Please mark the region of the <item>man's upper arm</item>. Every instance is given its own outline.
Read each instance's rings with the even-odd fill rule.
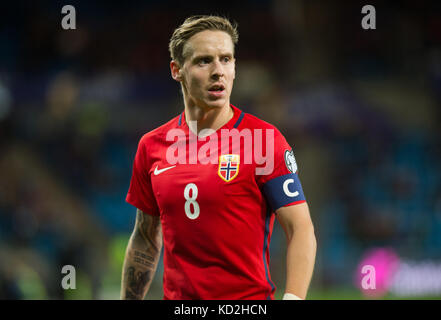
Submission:
[[[306,202],[295,205],[285,206],[280,208],[276,210],[276,215],[278,220],[285,232],[288,238],[290,240],[293,234],[296,230],[311,230],[313,233],[314,229],[313,224],[310,215],[309,208]]]
[[[162,237],[161,224],[160,217],[155,215],[148,214],[137,208],[137,213],[134,231],[133,233],[136,240],[137,244],[142,245],[147,244],[151,249],[152,253],[158,253],[162,244]]]

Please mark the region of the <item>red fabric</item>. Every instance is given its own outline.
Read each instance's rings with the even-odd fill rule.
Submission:
[[[275,287],[270,278],[269,269],[269,244],[275,216],[268,208],[262,189],[263,184],[273,178],[289,173],[284,158],[284,152],[291,149],[282,135],[274,126],[246,113],[236,129],[270,129],[274,130],[274,169],[270,174],[263,176],[255,175],[256,163],[245,164],[243,145],[240,149],[240,161],[237,176],[228,182],[219,176],[219,164],[181,164],[155,175],[154,171],[174,166],[166,160],[167,149],[176,141],[166,141],[167,132],[172,129],[182,129],[185,134],[186,143],[189,144],[189,130],[183,114],[160,127],[146,134],[141,138],[135,159],[130,187],[126,201],[148,214],[160,215],[164,240],[164,299],[273,299]],[[199,216],[192,220],[187,216],[185,207],[187,202],[196,201],[199,208]],[[237,124],[242,111],[232,105],[235,114],[229,122],[216,132],[220,136],[220,130],[233,128]],[[184,190],[191,183],[197,187],[197,197],[192,190],[186,196],[195,200],[185,200]],[[197,151],[209,140],[197,142]],[[191,213],[195,212],[194,204],[187,204]],[[218,156],[222,155],[219,141]],[[187,144],[187,162],[189,148]],[[181,116],[181,125],[178,123]]]

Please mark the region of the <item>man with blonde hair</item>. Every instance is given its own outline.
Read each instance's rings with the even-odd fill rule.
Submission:
[[[164,245],[164,299],[274,299],[275,287],[269,274],[269,245],[275,216],[287,235],[286,276],[285,299],[305,299],[313,270],[316,248],[314,229],[298,175],[293,151],[281,133],[273,126],[249,114],[230,104],[230,97],[235,77],[234,49],[238,41],[237,27],[224,18],[216,16],[195,16],[187,19],[174,31],[169,44],[171,59],[170,67],[172,78],[181,84],[184,103],[183,112],[162,126],[144,135],[140,140],[134,162],[130,186],[126,200],[137,208],[136,224],[127,248],[123,269],[121,299],[144,299],[156,270],[162,245]]]

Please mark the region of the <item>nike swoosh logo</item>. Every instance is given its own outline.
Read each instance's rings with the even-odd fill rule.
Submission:
[[[158,170],[158,166],[157,165],[154,171],[154,175],[158,175],[162,173],[175,167],[177,166],[175,165],[173,166],[172,166],[161,169]]]

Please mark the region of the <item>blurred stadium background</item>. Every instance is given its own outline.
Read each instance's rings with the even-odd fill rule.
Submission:
[[[441,165],[440,161],[441,85],[441,4],[416,1],[387,2],[271,0],[227,2],[127,1],[121,3],[82,1],[19,1],[2,2],[0,25],[0,299],[118,299],[123,255],[135,221],[135,208],[125,203],[137,141],[142,135],[178,114],[183,107],[178,86],[170,77],[167,44],[172,31],[188,16],[195,14],[222,14],[238,22],[240,35],[237,51],[237,74],[232,101],[235,105],[276,125],[294,148],[304,189],[309,203],[318,241],[316,266],[309,294],[309,299],[350,299],[441,298]],[[282,229],[276,223],[271,244],[271,271],[279,299],[283,293],[285,274],[285,241]],[[377,267],[377,290],[368,295],[359,290],[359,268],[363,260]],[[61,7],[66,4],[74,5],[77,13],[77,30],[61,29]],[[60,286],[62,265],[72,265],[76,267],[77,289],[64,291]],[[377,29],[368,31],[361,29],[361,7],[366,4],[375,5]],[[160,266],[147,299],[162,299],[162,271]]]

